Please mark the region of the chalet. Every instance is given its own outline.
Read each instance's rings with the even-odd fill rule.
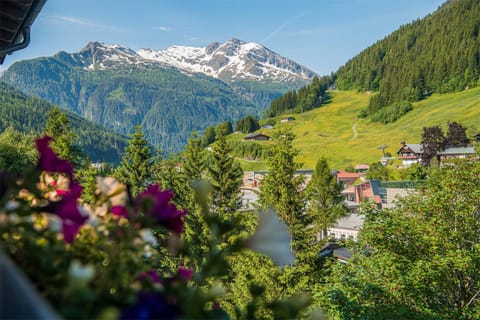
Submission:
[[[251,133],[244,137],[244,140],[249,141],[265,141],[270,140],[270,137],[267,135],[260,133]]]
[[[265,124],[267,125],[263,125],[262,128],[265,129],[272,129],[273,127],[273,125],[269,124]]]
[[[343,263],[347,263],[350,258],[351,258],[352,254],[352,252],[346,248],[341,246],[338,244],[333,242],[329,242],[321,249],[318,255],[320,257],[332,257]]]
[[[421,144],[407,144],[403,142],[402,146],[398,152],[397,151],[398,159],[402,161],[402,165],[406,167],[410,166],[412,164],[421,162],[423,153]]]
[[[290,122],[295,120],[295,118],[293,117],[286,117],[288,118],[283,118],[279,121],[282,123]]]
[[[474,158],[476,153],[475,152],[475,148],[473,147],[457,147],[453,148],[447,148],[444,150],[438,153],[438,154],[440,161],[444,160],[455,159],[461,159]]]

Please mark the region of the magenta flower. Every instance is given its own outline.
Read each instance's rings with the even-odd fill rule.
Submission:
[[[128,218],[129,212],[128,214],[128,210],[123,206],[119,205],[115,206],[112,206],[110,210],[110,212],[114,215],[119,217]]]
[[[190,281],[193,277],[194,273],[193,270],[186,268],[182,266],[180,266],[177,271],[179,277],[183,279],[185,281]]]
[[[164,226],[175,233],[179,234],[183,231],[184,225],[183,217],[187,214],[186,210],[181,211],[176,208],[176,206],[170,203],[173,197],[173,192],[166,190],[161,191],[159,185],[155,184],[149,186],[145,191],[138,195],[136,202],[136,210],[142,210],[146,216],[153,218],[156,222]]]
[[[77,206],[77,199],[81,196],[82,188],[78,183],[72,183],[69,191],[60,201],[56,202],[52,202],[46,209],[51,212],[57,215],[61,218],[62,222],[62,231],[65,242],[70,243],[74,240],[81,226],[85,223],[89,216],[84,216],[80,211]]]
[[[36,140],[37,149],[40,155],[38,162],[39,169],[50,172],[58,172],[67,174],[70,178],[71,181],[73,181],[73,167],[71,163],[64,159],[60,159],[49,145],[49,142],[53,140],[50,136],[45,136]]]
[[[137,276],[138,280],[143,281],[147,279],[148,279],[153,283],[160,283],[160,279],[158,274],[156,270],[152,269],[152,270],[144,272],[142,272],[138,277]]]

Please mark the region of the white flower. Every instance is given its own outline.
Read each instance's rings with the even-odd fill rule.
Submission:
[[[141,230],[140,231],[140,235],[145,243],[147,243],[154,247],[156,247],[158,246],[158,242],[156,237],[153,234],[151,230],[152,229],[143,229]]]
[[[294,260],[294,256],[291,247],[291,237],[285,224],[279,220],[276,214],[271,210],[263,212],[259,212],[259,220],[256,232],[249,238],[244,241],[246,247],[264,254],[270,257],[278,266],[289,265],[293,264]]]
[[[112,205],[113,206],[121,205],[125,205],[128,199],[128,195],[126,191],[126,186],[116,180],[112,177],[97,177],[97,192],[109,198]]]
[[[83,265],[77,260],[73,260],[70,265],[68,272],[69,275],[72,282],[76,285],[83,285],[87,284],[90,280],[92,280],[95,275],[95,270],[93,266],[91,265]]]

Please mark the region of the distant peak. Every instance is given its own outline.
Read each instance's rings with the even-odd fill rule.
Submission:
[[[246,44],[246,42],[242,40],[232,37],[231,39],[226,42],[229,43],[233,43],[231,44],[241,45]]]

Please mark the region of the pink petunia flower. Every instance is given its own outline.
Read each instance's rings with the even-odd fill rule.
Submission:
[[[55,172],[64,173],[68,175],[71,181],[73,181],[73,167],[71,163],[64,159],[60,159],[57,155],[49,145],[49,142],[53,140],[50,136],[45,136],[36,140],[37,149],[40,155],[38,162],[39,169],[49,172]]]
[[[170,203],[173,197],[173,192],[166,190],[161,190],[159,185],[155,184],[149,186],[145,191],[139,194],[136,200],[136,207],[137,211],[142,210],[146,216],[153,218],[158,223],[164,226],[175,233],[180,234],[184,228],[184,224],[183,217],[187,214],[187,210],[178,210],[175,205]]]
[[[69,192],[65,194],[63,198],[59,202],[50,203],[50,205],[47,209],[61,218],[62,222],[62,231],[65,242],[70,243],[74,240],[81,226],[85,223],[88,218],[88,216],[83,215],[77,206],[77,199],[81,196],[82,188],[78,183],[72,183],[71,187]]]
[[[112,214],[119,217],[128,218],[129,214],[127,209],[126,208],[126,207],[119,205],[115,206],[112,206],[110,210]]]

